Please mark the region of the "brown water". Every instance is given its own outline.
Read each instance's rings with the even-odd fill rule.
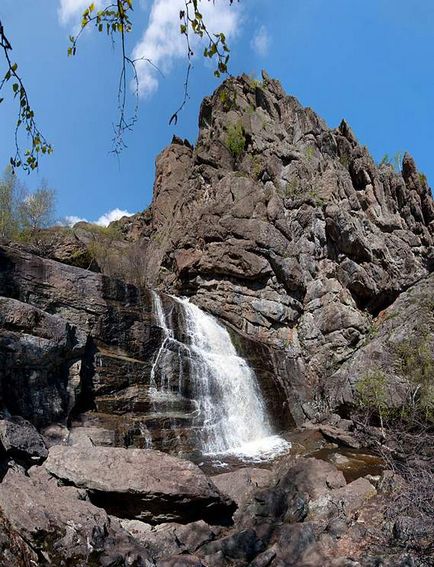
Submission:
[[[313,452],[306,456],[313,457],[327,461],[335,465],[338,470],[342,471],[347,482],[348,483],[353,481],[360,477],[368,475],[376,476],[381,474],[385,467],[385,465],[381,458],[364,450],[341,447],[336,448],[323,448]]]
[[[311,457],[324,460],[332,464],[343,473],[345,478],[348,483],[367,475],[377,476],[381,474],[384,469],[384,462],[377,456],[366,450],[341,447],[327,441],[318,430],[290,431],[284,436],[292,445],[284,455],[280,455],[273,459],[265,460],[240,458],[232,455],[218,456],[189,455],[189,459],[196,463],[206,474],[211,475],[234,471],[240,468],[249,467],[271,469],[278,461],[291,455],[295,458],[302,456]]]

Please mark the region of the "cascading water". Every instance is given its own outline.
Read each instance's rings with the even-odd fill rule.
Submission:
[[[287,448],[288,444],[278,436],[273,433],[255,375],[244,360],[238,356],[228,331],[216,319],[185,299],[173,298],[179,305],[182,311],[183,326],[181,343],[174,338],[174,332],[169,327],[165,316],[160,297],[154,292],[153,296],[155,312],[160,326],[163,331],[163,341],[154,363],[151,374],[151,386],[155,391],[154,396],[183,396],[187,389],[197,405],[196,431],[199,448],[205,454],[215,454],[230,453],[248,457],[275,454]],[[170,356],[172,365],[176,359],[169,347],[171,342],[178,342],[179,351],[184,353],[183,359],[188,361],[189,386],[183,381],[184,367],[182,360],[178,356],[178,381],[170,381],[164,373],[165,356]],[[155,377],[159,374],[159,384]]]

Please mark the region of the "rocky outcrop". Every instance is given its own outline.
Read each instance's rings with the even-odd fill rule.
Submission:
[[[190,462],[160,452],[149,450],[102,447],[77,448],[73,447],[55,446],[50,449],[49,456],[44,465],[50,474],[64,482],[87,490],[91,501],[116,516],[128,519],[137,519],[152,523],[173,522],[188,522],[204,519],[211,523],[230,524],[235,505],[231,500],[222,496],[216,487],[197,466]]]
[[[201,106],[197,146],[176,138],[158,157],[153,203],[147,211],[101,230],[86,224],[40,233],[37,245],[0,245],[0,564],[23,565],[249,566],[319,565],[404,566],[429,556],[433,547],[427,507],[417,489],[429,494],[431,449],[423,449],[417,487],[411,491],[407,479],[383,470],[384,462],[361,451],[363,424],[351,419],[355,407],[373,388],[389,409],[414,400],[427,417],[432,411],[433,330],[434,206],[426,178],[418,173],[413,159],[406,153],[399,173],[386,163],[378,167],[344,121],[333,130],[265,74],[261,83],[244,76],[227,80]],[[226,324],[237,351],[255,372],[274,431],[284,431],[294,445],[273,464],[260,462],[253,468],[226,454],[227,472],[216,475],[216,463],[198,452],[199,430],[204,424],[189,373],[203,345],[192,342],[184,308],[169,294],[184,295]],[[394,521],[401,492],[419,504],[405,507],[405,516]],[[192,463],[154,450],[149,446],[195,459],[210,477]],[[384,441],[384,430],[370,426],[368,431],[376,445]],[[207,353],[222,359],[228,349]],[[304,423],[304,427],[289,435],[287,430]],[[386,449],[398,455],[398,443]],[[158,308],[152,288],[159,288]]]
[[[342,406],[351,405],[357,385],[361,383],[369,388],[370,384],[383,382],[384,398],[388,406],[398,408],[405,400],[410,392],[422,385],[425,376],[429,376],[432,372],[434,356],[434,275],[432,274],[410,288],[404,293],[389,307],[381,312],[373,321],[366,339],[349,360],[345,362],[331,378],[333,389],[330,394],[332,399]]]
[[[82,567],[89,565],[150,565],[148,551],[121,528],[118,520],[109,517],[104,511],[84,499],[82,493],[74,487],[59,487],[55,479],[49,477],[42,467],[31,468],[27,477],[20,471],[10,469],[0,485],[0,538],[1,564],[16,567],[27,565],[48,565],[68,563]]]
[[[158,157],[153,200],[144,225],[142,216],[120,222],[121,229],[133,239],[142,238],[148,284],[193,297],[195,302],[249,336],[276,347],[278,355],[283,352],[283,359],[296,361],[292,369],[295,377],[302,373],[301,382],[317,392],[328,390],[328,380],[364,341],[371,327],[372,318],[387,307],[405,290],[426,276],[433,268],[434,204],[425,177],[418,174],[414,160],[406,153],[399,174],[389,164],[377,166],[365,147],[361,146],[345,121],[332,130],[314,112],[283,92],[279,83],[264,74],[262,82],[253,81],[246,76],[226,80],[202,105],[199,120],[199,137],[195,147],[176,138]],[[240,150],[234,153],[232,139],[237,136]]]
[[[4,247],[0,250],[1,267],[0,272],[0,355],[3,371],[0,377],[0,394],[3,405],[10,414],[23,416],[39,428],[48,428],[47,435],[53,436],[52,424],[73,425],[76,430],[71,434],[58,431],[57,442],[147,447],[152,441],[153,447],[174,452],[195,450],[195,403],[188,380],[188,355],[184,363],[185,396],[169,403],[150,396],[151,369],[164,338],[163,330],[159,327],[151,292],[103,275],[43,258],[16,248]],[[277,430],[289,428],[302,415],[301,402],[296,395],[298,381],[287,382],[275,363],[273,353],[267,346],[247,339],[232,330],[233,341],[255,371]],[[170,297],[163,296],[164,308],[172,320],[178,348],[172,353],[176,360],[187,356],[181,346],[185,338],[179,305]],[[177,386],[179,382],[178,364],[163,369],[167,379]]]

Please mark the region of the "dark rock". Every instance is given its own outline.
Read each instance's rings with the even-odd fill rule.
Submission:
[[[401,516],[393,523],[393,535],[400,545],[411,545],[420,548],[429,548],[432,544],[434,536],[434,526],[426,521],[426,518],[415,518],[407,516]]]
[[[185,523],[203,519],[211,523],[229,524],[236,506],[230,499],[223,496],[199,468],[192,463],[157,451],[106,447],[68,447],[59,445],[51,448],[44,466],[56,478],[80,488],[86,489],[92,502],[118,517],[143,520],[154,524],[163,522],[180,521]]]
[[[0,448],[8,455],[19,460],[34,464],[42,461],[49,455],[43,438],[37,431],[31,423],[19,416],[13,416],[0,419]]]
[[[264,544],[257,536],[253,529],[248,529],[230,535],[226,537],[207,544],[201,548],[201,552],[205,557],[214,555],[218,553],[227,560],[249,562],[259,553],[264,550]]]
[[[180,556],[176,556],[165,560],[159,561],[158,565],[161,567],[207,567],[199,558],[191,555],[182,555]]]
[[[40,309],[13,299],[0,297],[0,359],[4,357],[0,379],[0,395],[4,406],[13,414],[19,414],[38,426],[46,425],[55,421],[65,420],[75,405],[79,392],[81,365],[81,358],[84,354],[87,337],[85,333],[60,317],[52,315]]]

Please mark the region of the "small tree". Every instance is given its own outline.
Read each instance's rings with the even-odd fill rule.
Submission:
[[[387,386],[387,380],[384,372],[378,369],[374,369],[369,371],[363,376],[359,380],[356,385],[358,400],[360,407],[364,410],[379,418],[381,429],[384,437],[384,421],[388,416],[390,410],[388,401]]]
[[[55,206],[55,192],[47,186],[45,181],[42,186],[32,193],[27,195],[20,204],[19,209],[20,219],[24,230],[30,232],[31,236],[35,235],[40,229],[48,227],[53,222]]]
[[[20,230],[19,213],[18,211],[20,202],[23,198],[25,192],[24,188],[12,171],[12,169],[9,165],[5,170],[3,176],[0,180],[0,237],[12,239],[17,237]]]

